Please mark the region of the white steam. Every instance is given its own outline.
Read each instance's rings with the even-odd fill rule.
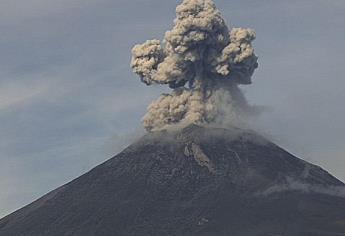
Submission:
[[[176,9],[177,16],[173,29],[167,32],[162,44],[159,40],[150,40],[140,45],[136,45],[132,51],[133,55],[131,65],[135,73],[139,75],[142,81],[148,85],[157,84],[166,84],[173,89],[172,94],[164,94],[149,106],[148,111],[143,120],[145,128],[150,131],[161,129],[169,125],[181,123],[221,123],[225,120],[237,121],[241,119],[241,114],[248,112],[250,108],[238,86],[240,84],[250,84],[252,75],[257,67],[257,57],[251,44],[255,37],[255,33],[252,29],[234,28],[230,31],[221,15],[212,0],[185,0]]]
[[[272,194],[281,193],[292,191],[297,191],[305,193],[315,193],[328,195],[345,198],[345,187],[343,186],[333,186],[317,184],[312,184],[293,179],[288,177],[286,180],[286,183],[274,185],[268,188],[264,191],[256,194],[258,196],[268,196]]]

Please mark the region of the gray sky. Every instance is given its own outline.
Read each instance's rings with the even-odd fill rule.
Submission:
[[[175,8],[179,1],[169,0],[0,0],[0,203],[0,218],[85,172],[110,157],[143,133],[140,121],[150,101],[158,97],[163,88],[143,86],[129,68],[130,50],[133,45],[151,38],[162,38],[165,31],[171,27]],[[345,0],[339,0],[240,0],[214,0],[230,25],[254,28],[257,32],[256,51],[260,58],[260,67],[254,75],[254,84],[244,88],[249,101],[254,104],[267,106],[269,110],[258,119],[257,125],[276,142],[297,156],[322,166],[340,179],[345,181],[345,105],[345,55]]]

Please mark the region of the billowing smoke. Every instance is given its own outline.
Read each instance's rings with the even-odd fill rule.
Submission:
[[[257,59],[251,43],[255,38],[255,33],[252,29],[234,28],[230,30],[212,0],[185,0],[176,9],[177,18],[175,19],[173,29],[167,32],[163,41],[155,40],[149,40],[144,43],[133,48],[131,65],[135,73],[139,75],[142,82],[148,85],[159,84],[166,84],[173,90],[171,94],[164,94],[150,105],[147,113],[143,119],[143,124],[147,130],[158,130],[174,124],[185,123],[221,123],[225,120],[235,121],[241,119],[241,115],[249,112],[250,108],[238,86],[242,84],[251,84],[251,77],[258,66]]]

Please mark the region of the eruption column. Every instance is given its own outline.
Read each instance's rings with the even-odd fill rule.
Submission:
[[[150,105],[147,113],[143,119],[144,127],[149,131],[158,130],[174,124],[185,123],[215,123],[234,122],[251,109],[238,86],[239,84],[251,84],[251,77],[258,66],[257,58],[251,43],[255,38],[255,33],[252,29],[234,28],[230,31],[221,15],[212,0],[185,0],[176,9],[176,16],[173,29],[166,32],[163,43],[158,40],[149,40],[140,45],[136,45],[132,50],[132,57],[131,66],[145,84],[150,85],[157,84],[168,85],[173,91],[169,94],[164,94]]]

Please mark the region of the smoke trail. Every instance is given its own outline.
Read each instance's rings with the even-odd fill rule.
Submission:
[[[221,15],[212,0],[185,0],[176,9],[177,16],[173,29],[166,32],[163,44],[158,40],[150,40],[133,48],[131,66],[145,84],[149,85],[156,84],[165,84],[174,90],[169,94],[164,94],[150,105],[147,113],[143,119],[144,126],[148,131],[161,129],[169,125],[181,123],[221,123],[225,120],[235,121],[240,119],[241,114],[251,110],[238,86],[240,84],[250,84],[254,70],[258,67],[257,58],[251,43],[255,38],[255,33],[252,29],[234,28],[230,31]]]

